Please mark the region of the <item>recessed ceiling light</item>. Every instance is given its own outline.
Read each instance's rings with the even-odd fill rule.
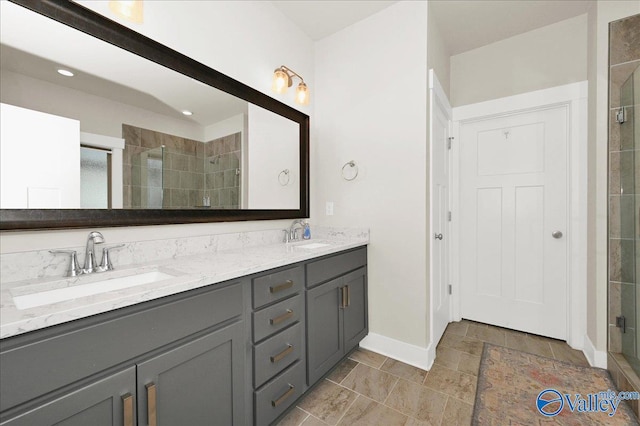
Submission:
[[[190,116],[193,115],[193,112],[192,112],[188,110],[184,110],[183,109],[182,114],[186,116]]]
[[[68,70],[64,69],[58,69],[57,72],[62,75],[68,77],[73,77],[74,75],[74,73]]]

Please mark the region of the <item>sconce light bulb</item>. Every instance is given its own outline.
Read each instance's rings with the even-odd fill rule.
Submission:
[[[279,68],[274,71],[273,81],[272,86],[272,90],[276,93],[282,94],[286,92],[288,88],[289,84],[289,77],[285,71]]]
[[[193,112],[192,112],[188,110],[184,110],[183,109],[182,114],[186,116],[190,116],[193,115]]]
[[[308,105],[309,103],[309,93],[307,85],[303,82],[301,82],[298,86],[296,90],[296,103],[300,104],[301,105]]]

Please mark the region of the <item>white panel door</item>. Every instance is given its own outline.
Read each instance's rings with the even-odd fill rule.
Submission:
[[[567,248],[565,235],[567,227],[567,179],[568,109],[564,106],[462,123],[460,124],[460,259],[461,313],[463,318],[565,340],[567,332]]]
[[[431,341],[434,347],[440,339],[447,325],[451,319],[451,299],[448,289],[450,282],[450,242],[450,224],[448,219],[449,203],[449,180],[450,176],[448,140],[451,115],[451,110],[449,103],[432,70],[430,74],[430,216],[431,241],[430,246],[430,285]]]

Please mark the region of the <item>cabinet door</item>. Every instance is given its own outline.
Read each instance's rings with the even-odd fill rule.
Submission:
[[[136,379],[135,366],[121,372],[95,382],[27,412],[1,424],[5,426],[59,425],[64,426],[133,426],[135,422],[135,412],[134,395],[136,387]],[[125,406],[128,411],[127,422],[125,425]],[[130,399],[124,400],[127,395]]]
[[[244,324],[240,321],[171,350],[138,365],[138,419],[142,425],[150,424],[149,420],[155,416],[158,426],[183,425],[217,425],[224,426],[245,424],[244,413],[244,372],[245,366],[244,337]]]
[[[345,275],[343,284],[346,288],[347,300],[345,304],[348,305],[343,309],[344,321],[344,349],[345,354],[358,345],[368,332],[368,320],[367,285],[366,268],[362,268]]]
[[[341,306],[342,300],[341,296],[342,278],[338,278],[307,291],[307,339],[308,371],[307,378],[309,386],[321,377],[341,359],[344,353],[343,340]]]

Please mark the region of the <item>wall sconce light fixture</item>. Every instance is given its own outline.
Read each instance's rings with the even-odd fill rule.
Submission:
[[[109,3],[109,7],[112,12],[118,16],[129,21],[136,23],[143,23],[143,0],[110,0]]]
[[[309,105],[309,92],[308,87],[301,76],[286,66],[282,65],[275,70],[273,75],[272,88],[274,92],[279,94],[286,93],[287,89],[293,85],[293,77],[299,78],[300,82],[297,87],[296,90],[295,102],[301,105]]]

